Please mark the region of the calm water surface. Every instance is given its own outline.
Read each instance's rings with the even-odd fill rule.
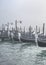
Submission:
[[[28,44],[30,43],[22,43],[12,42],[14,43],[8,42],[0,42],[0,65],[46,65],[46,47],[44,48],[33,45],[30,45],[34,43],[32,43]]]

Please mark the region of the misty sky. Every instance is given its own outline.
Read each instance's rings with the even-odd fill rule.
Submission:
[[[35,25],[42,26],[43,22],[45,22],[46,24],[46,0],[0,0],[0,24],[10,22],[14,22],[17,18],[18,22],[20,19],[22,22],[22,26],[24,26],[29,27],[27,26],[32,25],[34,28]]]

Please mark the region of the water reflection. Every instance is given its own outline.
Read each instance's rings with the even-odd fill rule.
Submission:
[[[46,50],[42,50],[38,55],[37,53],[35,63],[37,65],[46,65]]]
[[[1,44],[0,45],[0,65],[46,65],[46,48],[44,48],[44,49],[31,44],[32,43],[27,44],[29,43],[14,43],[16,42],[13,43],[9,42],[11,43],[5,42]]]

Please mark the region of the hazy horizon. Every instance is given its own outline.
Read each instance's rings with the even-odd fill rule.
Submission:
[[[46,1],[44,0],[0,0],[0,25],[2,25],[2,23],[13,22],[14,24],[15,20],[21,21],[20,20],[22,21],[22,26],[24,26],[28,28],[29,24],[30,25],[33,27],[35,27],[37,25],[42,27],[42,24],[45,23],[46,25]]]

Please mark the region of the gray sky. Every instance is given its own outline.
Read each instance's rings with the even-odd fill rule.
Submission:
[[[31,26],[35,27],[35,25],[42,26],[42,23],[45,22],[46,24],[46,0],[0,0],[0,24],[8,22],[14,22],[17,18],[18,22],[20,19],[22,22],[22,26],[24,26],[28,27],[29,25],[33,25]]]

